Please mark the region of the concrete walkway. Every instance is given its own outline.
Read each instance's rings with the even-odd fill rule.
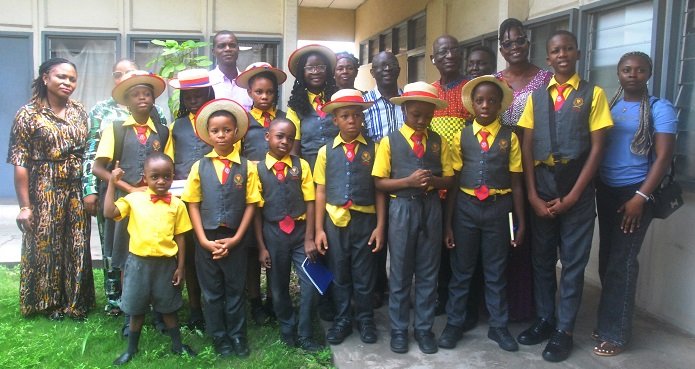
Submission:
[[[362,343],[356,330],[343,344],[331,347],[336,367],[343,369],[362,369],[366,368],[383,369],[408,368],[466,369],[491,368],[554,368],[689,369],[695,367],[695,338],[679,332],[676,328],[639,313],[635,320],[634,339],[629,351],[612,358],[599,358],[590,351],[594,345],[590,335],[595,323],[595,313],[600,290],[595,286],[586,285],[582,306],[577,322],[574,351],[567,361],[557,364],[545,362],[540,356],[545,345],[521,346],[519,352],[509,353],[498,348],[497,344],[487,338],[487,325],[483,322],[474,330],[465,334],[463,339],[454,350],[440,350],[436,355],[421,354],[411,334],[410,352],[406,354],[391,353],[389,346],[388,308],[383,307],[376,311],[376,321],[380,339],[376,344],[368,345]],[[19,210],[15,202],[0,199],[0,265],[13,265],[19,263],[21,251],[21,233],[16,226],[15,218]],[[91,249],[95,267],[99,267],[102,258],[95,220],[92,225]],[[445,316],[437,317],[434,330],[438,337],[445,324]],[[514,336],[526,328],[528,324],[511,324],[510,330]],[[328,328],[331,324],[323,322],[324,328]]]

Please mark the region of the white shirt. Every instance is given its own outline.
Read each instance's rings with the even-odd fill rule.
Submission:
[[[209,72],[210,81],[214,83],[213,88],[216,98],[225,98],[234,100],[243,106],[246,111],[250,111],[253,104],[252,100],[248,95],[247,90],[237,85],[235,79],[231,80],[217,67]],[[237,68],[237,76],[240,72]]]

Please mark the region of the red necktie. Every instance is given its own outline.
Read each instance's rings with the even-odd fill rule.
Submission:
[[[148,126],[146,125],[135,125],[135,127],[137,134],[137,138],[140,143],[140,144],[145,145],[147,141],[147,136],[146,134],[148,130]]]
[[[150,194],[150,200],[154,203],[161,200],[167,204],[170,204],[171,200],[171,193],[168,193],[164,195]]]
[[[265,128],[269,128],[271,121],[271,117],[269,113],[267,112],[263,112],[262,114],[263,120],[263,124]]]
[[[221,184],[225,184],[231,171],[231,160],[228,159],[223,157],[218,157],[218,160],[222,162],[224,164],[224,168],[222,174],[222,179]]]
[[[424,155],[424,146],[422,142],[423,135],[418,133],[413,133],[410,138],[414,144],[413,147],[413,151],[416,157],[421,159]]]
[[[555,101],[554,105],[554,109],[555,111],[559,111],[562,107],[565,101],[564,92],[567,87],[569,87],[569,85],[564,84],[562,85],[557,85],[556,87],[558,95]]]
[[[325,118],[326,114],[322,109],[323,109],[324,104],[320,97],[320,96],[317,95],[314,99],[314,103],[316,103],[316,109],[317,115],[321,118]]]
[[[276,176],[277,178],[280,182],[284,182],[285,180],[285,174],[284,172],[286,164],[281,161],[277,161],[273,166],[276,172]]]
[[[350,142],[352,143],[344,143],[346,150],[345,154],[347,159],[349,162],[353,162],[354,159],[356,154],[355,153],[356,143],[354,142]]]
[[[480,146],[483,151],[486,152],[489,150],[489,145],[487,139],[490,134],[491,133],[483,129],[481,129],[479,133],[481,137]]]

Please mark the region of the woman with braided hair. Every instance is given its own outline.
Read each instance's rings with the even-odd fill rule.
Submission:
[[[14,165],[14,177],[15,189],[20,208],[16,221],[23,234],[22,245],[20,285],[20,311],[23,316],[42,314],[54,320],[60,320],[66,315],[78,320],[83,319],[95,302],[95,295],[90,252],[90,221],[84,207],[81,185],[83,156],[88,134],[87,114],[80,103],[70,99],[77,82],[77,72],[74,64],[63,58],[51,58],[40,65],[37,78],[32,82],[32,97],[29,103],[19,109],[12,125],[7,162]]]
[[[649,95],[647,83],[652,75],[652,62],[649,56],[641,52],[630,52],[623,55],[619,61],[617,71],[620,87],[610,103],[612,116],[615,126],[608,134],[605,155],[600,167],[596,198],[600,232],[599,271],[602,289],[598,310],[597,328],[592,334],[597,343],[592,352],[600,356],[615,356],[623,351],[631,338],[632,325],[638,269],[637,257],[652,217],[653,202],[651,195],[657,188],[672,162],[677,128],[677,118],[674,108],[670,102]]]

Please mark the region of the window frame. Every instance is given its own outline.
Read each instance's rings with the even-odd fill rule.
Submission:
[[[90,40],[111,40],[115,42],[115,50],[116,60],[122,59],[122,52],[121,45],[122,35],[119,33],[86,32],[67,32],[41,31],[41,47],[43,60],[48,60],[50,57],[50,51],[48,48],[50,37],[59,37],[79,39]]]

